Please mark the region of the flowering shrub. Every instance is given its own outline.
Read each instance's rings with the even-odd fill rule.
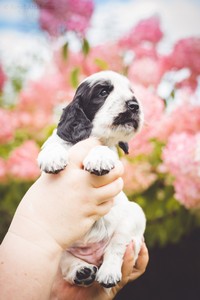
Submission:
[[[167,171],[168,171],[173,175],[175,179],[174,184],[175,192],[176,192],[175,196],[177,200],[181,202],[186,208],[196,208],[200,207],[200,203],[199,199],[200,193],[200,158],[198,153],[200,144],[200,134],[194,134],[194,135],[184,132],[178,134],[175,133],[171,135],[166,146],[163,151],[163,161]],[[176,153],[176,155],[173,154]]]
[[[158,44],[162,42],[163,34],[158,17],[152,17],[140,22],[124,37],[119,40],[106,45],[91,47],[87,44],[87,52],[83,49],[74,53],[69,47],[66,54],[66,45],[55,51],[51,67],[51,73],[47,71],[44,76],[37,81],[31,82],[19,92],[17,101],[12,106],[8,106],[3,96],[3,86],[8,79],[0,67],[0,87],[2,91],[2,107],[0,111],[0,141],[1,145],[0,178],[3,199],[0,205],[0,211],[12,213],[17,202],[13,198],[20,200],[26,188],[38,177],[40,172],[36,163],[36,159],[40,146],[47,138],[56,124],[62,107],[71,101],[76,87],[81,80],[94,72],[106,69],[111,69],[127,75],[132,83],[136,95],[141,101],[144,108],[145,124],[142,130],[130,143],[130,155],[121,157],[125,170],[124,176],[125,190],[131,201],[137,201],[143,208],[147,217],[147,228],[146,235],[147,243],[151,246],[156,244],[163,245],[169,242],[174,242],[193,228],[200,225],[198,219],[200,204],[200,106],[198,79],[200,74],[200,38],[189,38],[177,41],[170,53],[166,55],[158,52]],[[40,8],[41,18],[41,24],[50,34],[57,35],[63,30],[75,30],[85,34],[93,9],[92,1],[60,1],[58,6],[55,1],[42,1],[36,1]],[[187,69],[185,78],[179,76],[179,71]],[[169,86],[168,93],[164,93],[164,85]]]
[[[40,22],[41,28],[48,32],[52,35],[57,36],[66,31],[74,31],[84,36],[87,28],[88,28],[90,19],[93,12],[94,6],[92,0],[60,0],[58,5],[58,1],[54,0],[34,0],[38,6],[40,10]]]

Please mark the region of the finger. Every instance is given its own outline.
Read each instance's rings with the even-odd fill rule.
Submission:
[[[128,277],[129,279],[129,276],[132,272],[134,264],[134,245],[132,241],[127,247],[124,257],[124,259],[122,267],[122,276],[123,278],[127,278]]]
[[[101,217],[107,214],[113,206],[114,199],[113,201],[113,199],[109,199],[111,200],[108,200],[97,206],[95,216],[97,215],[97,216]]]
[[[132,273],[129,277],[129,281],[130,281],[134,280],[140,276],[145,272],[147,265],[149,261],[149,257],[148,250],[144,242],[143,244],[140,252],[135,266]]]
[[[122,267],[122,279],[118,284],[116,287],[116,291],[118,291],[126,285],[130,280],[130,275],[132,274],[134,263],[134,246],[132,241],[127,247],[126,252],[125,251]]]
[[[118,161],[113,169],[107,174],[102,176],[98,176],[94,175],[91,174],[90,181],[92,185],[92,186],[96,188],[101,187],[110,183],[114,181],[123,175],[124,171],[124,168],[122,163],[120,162],[122,161]]]
[[[100,143],[97,138],[92,137],[92,138],[87,139],[79,142],[70,148],[69,153],[69,164],[73,164],[80,168],[80,167],[82,168],[84,159],[87,155],[91,149],[98,145],[100,145]]]
[[[114,198],[116,196],[122,191],[123,187],[123,180],[121,177],[108,184],[98,188],[94,189],[95,198],[93,199],[96,199],[96,203],[97,205],[101,204],[107,200],[108,199]]]
[[[138,257],[135,267],[136,270],[140,270],[144,272],[149,261],[149,257],[148,250],[145,243],[143,243],[140,251]]]

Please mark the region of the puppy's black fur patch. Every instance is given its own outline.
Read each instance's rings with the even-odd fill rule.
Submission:
[[[70,103],[63,111],[60,121],[57,128],[57,133],[59,137],[68,142],[74,144],[80,141],[89,137],[92,129],[92,124],[85,114],[83,110],[79,104],[78,101],[73,101],[75,102]]]
[[[136,113],[134,119],[133,117],[133,113],[130,111],[126,111],[121,113],[114,119],[113,125],[117,126],[120,125],[124,125],[129,123],[135,130],[137,130],[139,126],[139,115],[137,114]]]
[[[129,147],[127,142],[123,142],[121,140],[118,144],[120,148],[124,151],[125,154],[129,154]]]
[[[68,142],[74,144],[80,141],[89,137],[91,133],[93,127],[92,122],[97,112],[101,107],[110,93],[114,89],[110,81],[100,80],[92,84],[85,81],[79,86],[75,94],[73,101],[64,109],[59,123],[57,129],[57,133],[59,137]]]

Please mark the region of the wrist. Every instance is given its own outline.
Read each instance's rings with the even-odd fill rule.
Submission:
[[[62,252],[62,248],[55,242],[49,234],[41,230],[40,226],[23,216],[16,214],[14,217],[8,232],[3,241],[1,247],[0,255],[2,263],[1,268],[0,282],[15,282],[15,284],[10,286],[8,290],[6,287],[2,288],[0,293],[3,299],[42,299],[46,300],[49,299],[51,288],[57,272]]]
[[[25,242],[25,241],[31,245],[31,244],[47,255],[59,255],[61,256],[63,250],[62,248],[54,239],[44,228],[39,222],[37,222],[28,215],[24,214],[17,210],[8,231],[8,235],[14,235],[16,236]]]

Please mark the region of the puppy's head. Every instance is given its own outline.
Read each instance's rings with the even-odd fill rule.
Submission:
[[[124,76],[112,71],[104,71],[94,74],[85,79],[79,86],[76,92],[73,100],[64,110],[58,125],[57,134],[63,139],[73,144],[92,135],[100,139],[105,145],[112,146],[119,143],[120,147],[126,152],[127,152],[126,144],[142,126],[143,120],[143,115],[139,101],[136,98],[130,84],[129,80]]]

